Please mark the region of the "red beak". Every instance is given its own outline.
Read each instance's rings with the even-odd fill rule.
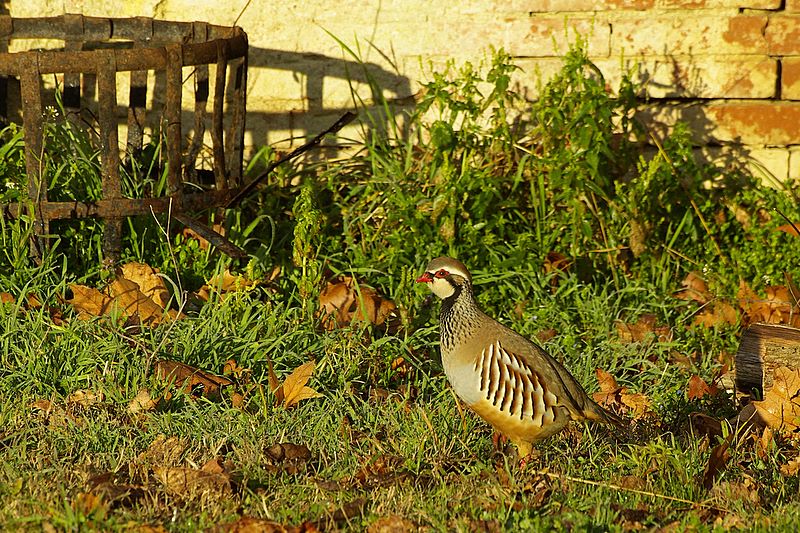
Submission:
[[[434,278],[433,277],[430,273],[426,272],[416,279],[417,284],[418,283],[427,283],[432,282]]]

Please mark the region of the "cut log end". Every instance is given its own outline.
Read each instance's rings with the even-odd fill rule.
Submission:
[[[743,333],[738,351],[735,358],[735,384],[738,392],[749,396],[754,400],[762,400],[765,394],[772,386],[773,369],[780,367],[787,367],[791,369],[800,369],[800,329],[782,325],[764,324],[753,324]]]

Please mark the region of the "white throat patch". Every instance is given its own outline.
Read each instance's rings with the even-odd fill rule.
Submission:
[[[445,299],[453,295],[456,289],[450,284],[450,282],[443,278],[434,278],[429,285],[432,292],[441,299]]]

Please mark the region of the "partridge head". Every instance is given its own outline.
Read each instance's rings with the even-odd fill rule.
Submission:
[[[429,262],[424,273],[415,281],[427,284],[433,293],[443,300],[440,316],[442,364],[449,381],[455,392],[469,407],[517,446],[521,459],[530,455],[533,444],[560,431],[571,421],[591,421],[621,425],[621,420],[595,403],[568,370],[538,345],[486,315],[478,306],[473,294],[472,277],[462,262],[448,257],[439,257]]]

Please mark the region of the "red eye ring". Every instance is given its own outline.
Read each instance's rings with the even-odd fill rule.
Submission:
[[[440,269],[433,275],[437,278],[444,278],[448,276],[449,274],[449,272],[448,271],[444,269]]]

